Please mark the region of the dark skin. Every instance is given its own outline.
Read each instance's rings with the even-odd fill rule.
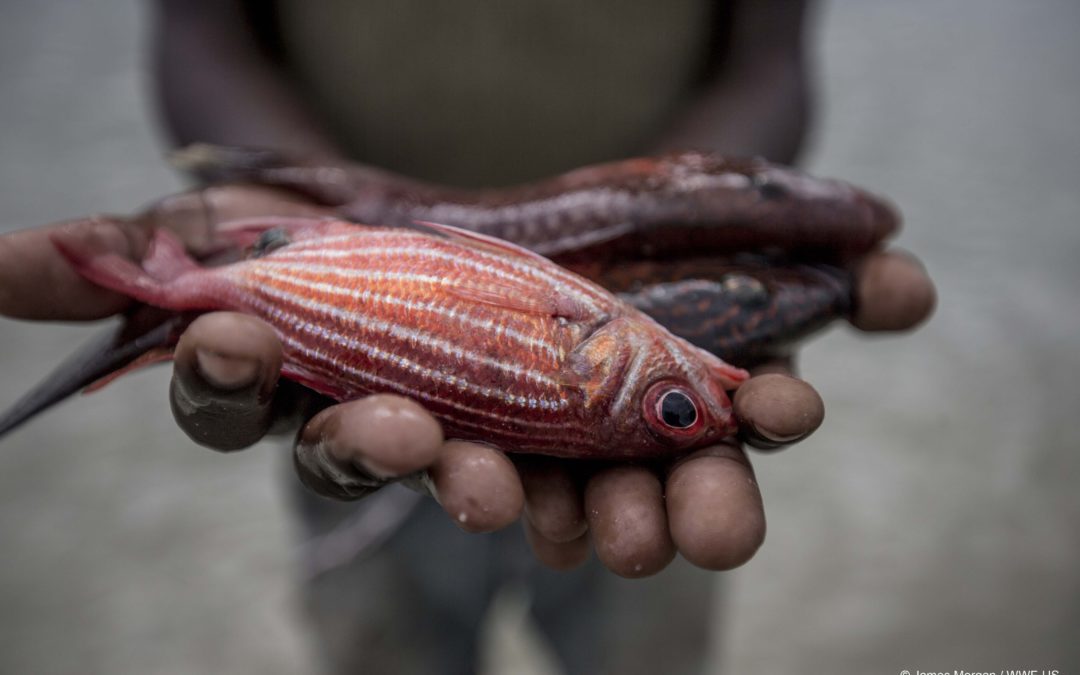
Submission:
[[[432,493],[456,524],[471,533],[497,530],[521,518],[537,559],[555,568],[570,568],[582,563],[592,550],[612,572],[633,578],[659,572],[678,554],[700,567],[724,571],[746,562],[764,541],[765,521],[761,496],[742,443],[774,450],[803,440],[822,423],[823,401],[809,384],[793,376],[790,359],[765,365],[734,395],[741,436],[666,465],[602,464],[509,455],[486,445],[445,439],[437,421],[413,401],[385,394],[331,406],[279,377],[282,349],[270,327],[249,316],[223,312],[200,316],[177,345],[171,396],[178,424],[199,443],[224,451],[250,446],[270,431],[300,425],[294,450],[298,474],[307,486],[335,498],[359,498],[386,481],[407,478]],[[333,160],[341,155],[281,73],[258,52],[239,5],[227,2],[163,2],[157,56],[158,81],[167,118],[178,143],[201,141],[278,148]],[[799,42],[803,8],[796,3],[745,3],[733,11],[729,56],[654,149],[692,147],[792,161],[802,135],[807,105]],[[60,320],[101,318],[122,310],[129,302],[80,280],[48,243],[46,227],[0,237],[0,314],[18,318]],[[113,250],[139,260],[153,227],[170,227],[197,251],[215,222],[243,216],[319,213],[319,208],[287,193],[260,187],[228,186],[206,192],[206,203],[149,212],[132,220],[82,221],[66,225],[102,239]],[[934,287],[917,261],[903,253],[879,250],[857,263],[857,329],[903,332],[921,323],[934,308]]]
[[[171,395],[178,423],[197,442],[224,451],[248,447],[272,429],[305,419],[294,450],[301,479],[318,492],[341,499],[362,496],[383,481],[422,473],[430,479],[423,482],[458,525],[471,532],[493,531],[523,518],[536,557],[550,566],[567,569],[583,562],[592,547],[607,567],[624,576],[644,576],[661,570],[678,553],[699,566],[722,571],[748,561],[763,540],[765,525],[761,498],[747,455],[735,440],[694,453],[667,466],[587,463],[539,457],[510,457],[489,446],[445,439],[437,421],[413,401],[385,394],[323,408],[324,401],[278,376],[282,357],[279,340],[265,323],[246,315],[222,312],[202,316],[188,328],[177,347]],[[130,301],[85,282],[75,274],[48,241],[49,227],[0,236],[0,315],[33,320],[83,320],[109,316],[127,306]],[[741,425],[740,439],[762,448],[781,448],[803,439],[815,430],[825,414],[821,399],[810,385],[792,376],[789,361],[764,365],[735,393],[734,406]],[[858,273],[859,311],[851,322],[869,330],[903,330],[920,322],[933,306],[933,288],[918,262],[903,253],[881,252],[865,258]],[[143,223],[84,220],[64,225],[106,242],[114,250],[138,259],[147,240]],[[221,188],[217,197],[250,200],[263,189]]]

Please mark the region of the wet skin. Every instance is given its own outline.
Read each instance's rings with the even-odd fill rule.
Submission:
[[[585,561],[593,548],[607,568],[626,577],[648,576],[662,570],[677,553],[703,568],[722,570],[740,565],[751,557],[764,539],[765,521],[761,496],[742,444],[734,441],[696,452],[669,465],[599,464],[532,457],[510,459],[497,448],[445,439],[435,419],[414,402],[386,394],[332,406],[289,381],[278,381],[282,349],[270,328],[252,317],[224,312],[202,316],[187,329],[177,347],[171,397],[178,424],[199,443],[218,450],[235,450],[251,445],[271,431],[298,431],[294,448],[297,470],[304,483],[327,496],[358,499],[389,480],[406,477],[427,488],[459,526],[470,532],[493,531],[522,518],[536,557],[554,568],[570,568]],[[88,320],[122,312],[130,301],[86,283],[62,260],[48,240],[48,227],[0,236],[0,315],[34,320]],[[793,376],[791,358],[762,364],[733,399],[743,443],[773,450],[798,442],[818,428],[825,412],[820,398],[809,384]],[[905,252],[873,250],[854,265],[856,310],[850,321],[857,328],[870,331],[905,331],[927,319],[935,303],[934,287],[920,264]],[[217,221],[268,213],[296,215],[323,212],[295,196],[264,188],[227,187],[208,196]],[[112,250],[140,260],[147,242],[147,228],[157,224],[153,210],[132,221],[83,220],[73,224]],[[205,202],[189,221],[171,216],[168,223],[196,252],[207,245]]]

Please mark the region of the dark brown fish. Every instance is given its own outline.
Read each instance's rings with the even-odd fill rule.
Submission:
[[[293,161],[270,152],[198,146],[181,153],[181,164],[204,175],[290,188],[316,202],[312,209],[357,221],[406,226],[417,220],[436,220],[499,237],[533,249],[602,284],[676,334],[734,364],[747,366],[785,352],[791,345],[853,309],[852,289],[845,262],[878,246],[900,226],[897,212],[886,201],[843,182],[819,179],[757,159],[734,159],[694,152],[628,160],[579,169],[545,181],[502,190],[464,190],[428,184],[362,165],[320,166]],[[187,323],[184,317],[163,318],[160,314],[137,307],[124,327],[86,347],[0,419],[0,436],[38,412],[114,370],[127,366],[144,352],[172,341]],[[212,201],[197,189],[185,199],[166,198],[136,218],[165,228],[190,221],[192,214],[178,205]],[[213,223],[212,209],[199,216]]]
[[[240,181],[279,186],[295,190],[357,222],[403,225],[417,220],[446,223],[510,241],[562,263],[568,259],[588,262],[742,252],[769,248],[833,259],[867,252],[899,229],[899,212],[884,199],[845,182],[820,178],[757,158],[731,158],[712,153],[686,152],[623,160],[581,168],[555,177],[510,188],[469,190],[431,184],[360,164],[321,165],[290,159],[273,152],[195,145],[176,154],[178,165],[217,180]]]

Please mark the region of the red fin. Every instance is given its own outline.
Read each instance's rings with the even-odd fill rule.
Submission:
[[[440,234],[452,239],[464,240],[471,245],[490,250],[511,257],[522,258],[549,263],[548,259],[534,252],[507,241],[475,232],[447,225],[426,221],[413,221],[421,226],[430,229]]]
[[[150,243],[142,263],[142,269],[152,277],[160,281],[167,281],[180,276],[185,273],[200,269],[199,264],[189,256],[181,240],[169,230],[163,229],[158,229]]]
[[[571,321],[584,321],[592,316],[587,308],[572,297],[559,293],[543,294],[533,286],[522,284],[502,284],[489,282],[485,287],[457,286],[448,288],[448,292],[464,299],[532,314],[565,318]],[[455,227],[427,221],[414,221],[417,225],[443,236],[508,257],[546,264],[551,264],[547,259],[529,250],[500,239]]]
[[[719,365],[710,365],[710,371],[713,377],[722,385],[725,390],[732,390],[737,388],[750,377],[749,372],[745,370],[731,365],[717,359]]]
[[[94,243],[69,232],[59,231],[49,235],[52,243],[78,273],[93,283],[150,304],[159,304],[161,293],[161,284],[140,268],[138,264],[114,252],[95,250]]]
[[[472,303],[478,303],[515,310],[524,313],[545,316],[552,316],[554,308],[553,303],[547,298],[531,295],[523,288],[507,285],[500,288],[464,286],[451,286],[446,289],[449,294]]]
[[[593,317],[584,305],[567,296],[555,293],[548,295],[539,292],[532,286],[493,283],[487,286],[449,286],[445,288],[449,294],[470,302],[480,303],[533,315],[563,318],[573,322],[585,321]]]
[[[207,304],[190,284],[182,288],[169,283],[179,276],[202,269],[183,252],[182,246],[172,233],[159,229],[155,233],[151,248],[152,266],[156,272],[169,276],[164,279],[157,278],[135,262],[112,251],[102,250],[96,242],[74,233],[61,230],[49,235],[53,244],[79,274],[93,283],[153,306],[174,310],[203,309],[215,309],[214,303]]]
[[[174,352],[172,347],[157,347],[146,352],[122,368],[113,371],[89,384],[82,390],[82,394],[89,394],[98,391],[120,377],[136,370],[152,365],[172,360]]]
[[[633,355],[628,341],[621,339],[618,334],[619,327],[625,319],[615,319],[599,330],[576,347],[570,354],[558,376],[563,385],[578,388],[585,394],[585,408],[590,408],[600,403],[612,392],[617,390],[616,381],[622,378]]]

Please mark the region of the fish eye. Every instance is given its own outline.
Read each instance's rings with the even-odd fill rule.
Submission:
[[[707,426],[709,420],[708,409],[695,389],[680,380],[666,378],[652,384],[646,391],[642,401],[642,413],[648,429],[662,442],[679,446],[684,446],[699,440],[703,433],[708,431]]]
[[[658,416],[667,426],[677,429],[686,429],[694,425],[698,418],[697,408],[691,398],[682,391],[675,389],[662,393],[657,403],[657,410]]]

